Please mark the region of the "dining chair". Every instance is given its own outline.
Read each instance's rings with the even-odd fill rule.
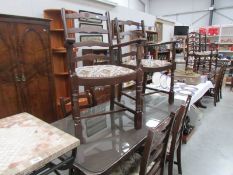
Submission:
[[[74,13],[66,13],[64,7],[61,11],[64,30],[65,42],[65,46],[67,49],[67,60],[68,70],[70,77],[71,91],[72,114],[75,125],[75,129],[76,135],[81,134],[81,119],[88,118],[96,117],[108,114],[112,114],[118,112],[127,111],[131,112],[134,116],[134,124],[136,129],[141,128],[142,117],[141,102],[141,91],[140,85],[142,82],[142,72],[139,68],[134,70],[120,66],[113,65],[112,44],[113,46],[112,37],[112,29],[111,29],[109,12],[107,12],[103,15],[94,14],[86,12]],[[105,86],[108,85],[111,87],[110,98],[110,110],[104,112],[96,113],[92,115],[86,116],[80,116],[80,109],[78,101],[80,88],[81,86],[88,87]],[[115,86],[121,83],[130,81],[135,79],[136,85],[136,99],[135,108],[131,108],[119,102],[115,101]],[[73,27],[69,25],[71,21],[75,21],[79,19],[87,21],[90,20],[95,20],[103,23],[104,28],[97,26],[91,26]],[[79,51],[86,47],[95,48],[108,48],[109,52],[109,55],[97,55],[93,53],[80,56]],[[84,34],[91,36],[103,36],[104,41],[97,38],[90,39],[77,41],[76,37],[80,36],[80,37]],[[87,66],[82,66],[83,61],[88,60],[93,62],[93,65]],[[101,63],[104,61],[109,64],[102,65],[104,64],[98,65],[98,59],[101,59]],[[120,109],[114,109],[116,104]],[[104,42],[106,38],[108,42]]]
[[[89,108],[94,106],[94,98],[90,91],[87,90],[85,93],[80,93],[79,96],[79,103],[80,109],[82,109]],[[64,118],[72,114],[71,103],[71,99],[68,97],[60,97],[60,106],[62,114],[63,119]]]
[[[176,163],[178,167],[178,173],[181,174],[182,174],[181,157],[181,147],[182,143],[183,131],[185,124],[185,119],[187,116],[187,112],[190,104],[191,98],[191,96],[188,96],[186,101],[185,104],[186,105],[181,105],[181,106],[176,113],[173,125],[171,130],[171,134],[169,140],[168,146],[166,159],[168,162],[168,175],[172,175],[173,173],[173,167],[175,154],[176,152],[177,162],[174,163]]]
[[[141,63],[143,74],[143,95],[149,95],[155,93],[161,92],[169,94],[169,102],[170,104],[174,102],[174,94],[173,90],[174,82],[175,57],[175,42],[154,43],[152,42],[142,42],[137,46],[140,47],[139,53],[134,51],[131,43],[135,40],[141,39],[145,40],[145,36],[144,21],[138,22],[117,20],[119,19],[115,18],[115,24],[117,36],[117,42],[116,46],[118,46],[118,65],[120,65],[135,70]],[[154,72],[158,72],[163,71],[171,69],[171,78],[170,89],[169,91],[158,89],[150,88],[146,86],[148,81],[147,76]],[[170,54],[165,54],[166,56],[169,55],[169,58],[165,59],[164,55],[161,55],[161,60],[157,59],[150,59],[146,58],[148,51],[148,47],[153,47],[157,48],[162,47],[165,45],[171,45],[170,49],[172,50],[172,58],[170,59]],[[120,100],[122,95],[127,96],[130,98],[135,99],[122,91],[122,86],[121,85],[118,90],[118,100]],[[120,25],[124,25],[124,28],[129,30],[120,33],[119,27]],[[153,91],[149,93],[145,93],[146,89]],[[124,49],[125,45],[129,47],[128,51],[127,53],[127,49]],[[128,38],[125,36],[129,36]]]
[[[223,63],[222,67],[223,65],[222,69],[220,83],[220,87],[219,91],[220,99],[222,99],[222,87],[223,83],[226,70],[227,66],[227,63]]]
[[[138,153],[135,153],[128,158],[127,160],[122,161],[120,165],[112,171],[111,175],[144,175],[163,175],[164,171],[164,167],[166,158],[166,153],[168,141],[170,133],[173,123],[175,117],[175,113],[172,113],[158,125],[154,127],[149,128],[148,131],[142,155]]]
[[[202,34],[195,32],[191,32],[188,34],[187,41],[187,51],[186,66],[186,70],[188,69],[189,61],[192,60],[191,62],[193,62],[192,67],[193,71],[195,72],[199,72],[202,74],[209,74],[210,77],[216,73],[216,71],[218,63],[218,45],[215,43],[211,43],[207,45],[207,39],[206,34]]]
[[[226,68],[223,64],[219,70],[218,70],[216,74],[214,83],[214,87],[210,89],[211,96],[214,98],[214,106],[216,106],[216,103],[219,102],[222,95],[221,93],[222,93],[221,87],[222,89],[222,83],[223,81]]]

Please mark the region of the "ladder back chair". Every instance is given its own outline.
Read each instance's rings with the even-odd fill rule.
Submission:
[[[115,20],[117,36],[118,56],[118,64],[128,68],[134,69],[134,70],[138,68],[141,65],[144,76],[143,74],[143,95],[147,95],[152,94],[152,93],[145,94],[145,92],[147,81],[147,75],[154,72],[157,72],[166,70],[171,69],[171,77],[173,84],[172,83],[171,86],[171,91],[169,92],[165,91],[161,91],[159,92],[169,93],[169,104],[173,103],[174,99],[173,85],[174,84],[175,52],[175,41],[174,43],[174,47],[170,48],[174,48],[174,52],[172,49],[172,63],[167,61],[168,60],[162,60],[146,59],[146,53],[148,49],[147,47],[150,46],[157,47],[162,46],[167,44],[171,44],[174,42],[169,42],[161,44],[142,42],[145,38],[144,21],[141,21],[141,23],[130,21],[121,21],[116,18]],[[122,54],[123,50],[123,46],[131,46],[132,43],[135,43],[135,41],[141,41],[140,44],[136,42],[138,44],[137,47],[138,48],[136,52],[129,49],[130,51],[131,52]],[[123,25],[122,24],[126,25],[131,27],[131,30],[124,32],[120,32],[119,29],[119,25]],[[128,96],[128,97],[133,99],[135,98],[123,92],[122,91],[122,87],[120,87],[118,92],[118,100],[120,100],[122,95]],[[124,35],[131,35],[131,40],[127,41],[123,41],[122,36],[126,36]],[[132,25],[136,26],[137,28],[136,30],[132,30]],[[158,89],[151,89],[155,91],[154,93],[158,93]],[[130,56],[129,59],[125,60],[122,58]]]
[[[166,158],[168,162],[168,175],[172,175],[173,173],[173,168],[175,153],[177,154],[177,161],[176,163],[178,167],[178,173],[181,174],[182,174],[181,157],[181,147],[182,143],[183,131],[185,123],[185,119],[187,116],[187,111],[188,111],[191,99],[191,96],[188,96],[186,101],[184,105],[181,105],[181,106],[175,115],[174,120],[173,126],[171,130],[171,136],[169,140]]]
[[[145,34],[144,25],[144,21],[139,22],[131,21],[130,20],[126,21],[119,20],[115,17],[114,23],[117,39],[117,44],[114,44],[113,48],[118,48],[117,63],[117,65],[119,65],[133,70],[142,69],[140,59],[145,56],[143,54],[143,49],[146,41]],[[135,98],[121,91],[124,91],[121,83],[118,87],[118,101],[122,100],[121,99],[122,94],[123,95],[131,99],[135,100]],[[130,65],[126,65],[123,63],[128,62],[135,64],[135,67],[131,67]],[[120,25],[124,25],[125,32],[120,32]],[[138,29],[141,28],[141,30]]]
[[[218,46],[214,43],[209,43],[211,44],[207,45],[207,39],[206,34],[201,34],[196,32],[192,32],[188,34],[187,45],[187,51],[188,55],[186,61],[186,70],[188,66],[190,61],[193,62],[192,67],[193,71],[195,72],[199,72],[203,74],[210,74],[210,78],[212,75],[213,74],[215,74],[217,68],[218,54]]]
[[[164,167],[166,159],[166,152],[170,133],[174,120],[175,113],[172,113],[158,125],[152,128],[152,127],[148,129],[147,137],[145,143],[144,149],[142,155],[138,153],[134,153],[130,158],[122,162],[121,163],[116,169],[115,168],[111,174],[112,175],[121,175],[125,174],[130,175],[163,175],[164,171]]]
[[[160,48],[167,48],[161,52],[161,56],[158,52],[158,56],[154,59],[149,62],[151,62],[149,66],[147,65],[143,66],[144,77],[143,82],[143,91],[144,95],[148,95],[156,93],[163,93],[168,94],[169,98],[168,99],[169,104],[175,103],[174,102],[174,72],[176,68],[175,58],[176,56],[176,50],[175,46],[177,41],[167,41],[169,42],[153,43],[147,43],[146,47],[154,47],[159,49]],[[158,87],[148,87],[147,84],[147,78],[149,73],[154,73],[156,72],[160,72],[165,75],[170,77],[170,82],[167,88],[166,89]],[[146,89],[150,90],[152,92],[145,93]]]
[[[127,111],[131,112],[134,116],[134,120],[135,128],[137,129],[141,127],[142,114],[141,105],[141,89],[138,85],[142,82],[140,69],[134,70],[129,69],[124,67],[118,66],[112,64],[112,32],[110,22],[109,12],[106,12],[105,15],[95,15],[87,12],[75,13],[65,13],[65,9],[61,10],[65,34],[65,46],[67,49],[67,55],[68,69],[70,77],[71,88],[71,92],[72,114],[75,125],[75,129],[76,135],[80,134],[82,128],[80,123],[81,119],[101,116],[105,114],[112,114],[118,112]],[[81,116],[79,104],[77,103],[79,95],[79,87],[82,86],[90,87],[101,86],[105,86],[108,85],[111,87],[110,98],[110,110],[106,112],[101,113],[97,113],[89,116]],[[132,81],[130,80],[135,80],[137,89],[135,109],[130,108],[120,103],[115,101],[115,85],[125,82]],[[93,19],[100,20],[106,24],[106,29],[100,28],[95,26],[91,27],[82,27],[78,28],[74,27],[69,27],[69,20],[81,19]],[[80,56],[73,51],[76,49],[80,50],[85,47],[92,47],[109,48],[109,56],[92,54],[88,54]],[[107,42],[95,41],[83,41],[77,42],[75,36],[82,33],[89,34],[99,34],[107,36],[108,40]],[[103,65],[79,66],[81,61],[89,60],[93,61],[101,57],[102,60],[107,60],[109,64]],[[120,106],[120,109],[114,109],[115,104],[116,105]]]

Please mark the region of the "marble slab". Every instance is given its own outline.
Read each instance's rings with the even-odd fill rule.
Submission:
[[[27,113],[20,113],[0,120],[0,174],[9,175],[20,175],[27,174],[41,167],[60,156],[78,146],[80,143],[78,139],[70,135],[35,117]]]

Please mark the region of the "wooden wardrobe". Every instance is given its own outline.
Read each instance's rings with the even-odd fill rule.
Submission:
[[[45,121],[50,122],[57,120],[55,109],[54,86],[52,71],[50,49],[50,45],[49,26],[50,20],[36,18],[7,15],[0,14],[0,118],[22,112],[27,112]]]

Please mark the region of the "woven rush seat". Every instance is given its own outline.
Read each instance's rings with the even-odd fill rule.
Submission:
[[[79,67],[75,69],[76,74],[78,77],[89,78],[107,78],[123,76],[133,73],[135,73],[137,72],[131,69],[119,66],[111,65],[93,65],[95,66],[91,66]]]
[[[172,65],[171,63],[165,60],[154,60],[146,59],[142,59],[141,62],[143,67],[153,68],[164,67]],[[126,65],[136,66],[136,60],[129,60],[129,61],[122,63]]]

